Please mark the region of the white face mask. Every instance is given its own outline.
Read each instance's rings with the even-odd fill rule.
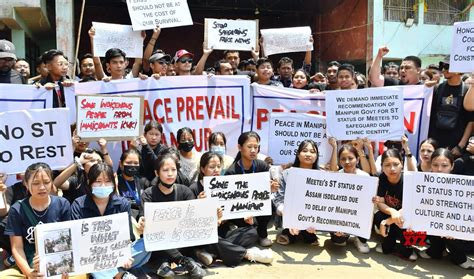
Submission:
[[[107,184],[109,185],[102,186],[98,186],[92,187],[92,193],[95,197],[100,198],[106,198],[110,196],[110,195],[113,191],[114,187],[112,184]]]

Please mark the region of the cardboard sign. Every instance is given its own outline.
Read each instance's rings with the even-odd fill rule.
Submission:
[[[24,172],[28,166],[34,163],[41,162],[47,163],[52,169],[57,170],[63,169],[69,165],[73,160],[73,151],[71,139],[70,125],[68,117],[68,108],[57,108],[55,109],[38,109],[32,110],[10,111],[0,113],[0,173],[14,174]]]
[[[328,134],[334,137],[338,140],[349,140],[366,137],[372,140],[400,140],[404,133],[403,110],[403,92],[400,87],[385,87],[381,88],[375,88],[352,90],[332,90],[326,92],[326,114],[327,118]]]
[[[113,48],[118,48],[125,52],[126,57],[130,57],[143,58],[143,39],[141,36],[141,32],[134,32],[131,25],[123,25],[106,23],[92,22],[93,25],[96,31],[93,42],[94,51],[94,55],[101,57],[105,57],[106,50]]]
[[[134,0],[132,1],[127,1],[127,5],[133,28],[133,30],[141,30],[152,29],[159,25],[162,28],[167,28],[181,26],[192,25],[193,23],[188,5],[187,0],[140,0],[138,1]]]
[[[143,112],[143,96],[117,95],[112,96],[108,95],[77,95],[76,107],[77,117],[77,126],[76,130],[79,137],[83,140],[97,140],[101,138],[112,140],[120,140],[133,139],[138,137],[142,134]]]
[[[209,48],[224,50],[235,50],[250,51],[253,49],[258,49],[258,20],[240,20],[220,19],[206,18],[204,30],[205,30],[204,39],[205,45]]]
[[[283,227],[288,228],[294,228],[302,230],[313,228],[319,231],[325,231],[342,232],[370,239],[373,217],[373,207],[372,198],[376,195],[378,184],[378,178],[351,174],[328,172],[308,169],[294,168],[290,168],[286,180],[286,186],[284,202]]]
[[[427,235],[432,235],[474,241],[474,177],[470,176],[435,173],[409,172],[404,172],[404,179],[403,196],[402,209],[403,207],[404,226],[415,231],[426,232]]]
[[[203,186],[207,196],[212,198],[218,201],[218,205],[223,209],[223,220],[242,218],[253,216],[262,216],[271,215],[270,177],[269,172],[256,173],[239,175],[215,176],[205,176],[203,182]]]
[[[131,256],[129,220],[129,216],[127,212],[105,216],[57,223],[40,224],[36,226],[35,233],[35,237],[37,252],[40,257],[40,272],[51,278],[61,278],[62,273],[67,273],[70,275],[76,275],[95,272],[121,267]]]
[[[263,45],[264,55],[268,56],[271,55],[281,53],[301,52],[312,51],[313,49],[313,45],[310,41],[311,29],[308,25],[304,27],[283,28],[273,29],[264,29],[260,30],[263,40]]]
[[[451,49],[449,70],[450,72],[465,73],[474,71],[474,20],[469,22],[458,22],[454,23],[453,28],[453,37]]]
[[[199,199],[195,200],[170,202],[145,202],[144,207],[145,217],[146,223],[143,237],[146,251],[152,251],[172,249],[176,248],[197,246],[214,243],[218,242],[217,223],[217,204],[212,199]]]
[[[329,145],[326,133],[326,122],[325,117],[313,114],[293,113],[270,113],[270,123],[268,140],[271,144],[268,155],[272,158],[275,165],[284,164],[294,161],[299,146],[301,142],[307,139],[313,140],[317,145],[319,153],[319,164],[323,165],[330,161],[332,147]]]

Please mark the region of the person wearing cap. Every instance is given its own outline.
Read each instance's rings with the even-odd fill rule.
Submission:
[[[441,78],[441,73],[438,65],[434,64],[430,64],[427,68],[427,72],[428,70],[432,75],[433,76],[432,80],[437,80],[435,81],[439,82]]]
[[[48,70],[48,76],[40,80],[39,83],[49,90],[53,90],[53,108],[61,107],[65,107],[64,87],[68,87],[73,85],[74,83],[67,75],[69,68],[69,63],[63,52],[55,49],[51,49],[42,55],[42,61],[46,66]]]
[[[158,78],[161,76],[166,76],[168,67],[171,63],[171,59],[170,55],[167,54],[160,50],[156,50],[150,57],[149,60],[148,58],[150,68],[152,71],[152,76],[156,78]]]
[[[0,83],[22,84],[26,84],[26,79],[23,77],[15,70],[13,68],[15,64],[15,60],[17,59],[15,52],[15,48],[14,44],[7,40],[0,40]]]
[[[466,145],[471,132],[472,125],[469,124],[469,113],[464,109],[463,102],[465,94],[468,90],[468,86],[461,81],[462,73],[449,72],[449,61],[450,57],[449,55],[439,62],[439,67],[443,74],[445,81],[434,88],[428,137],[435,139],[439,143],[439,147],[448,148],[455,156],[459,157],[462,151]]]
[[[192,66],[194,55],[194,54],[184,49],[179,49],[175,54],[174,58],[176,71],[176,75],[181,76],[187,75],[191,75]]]

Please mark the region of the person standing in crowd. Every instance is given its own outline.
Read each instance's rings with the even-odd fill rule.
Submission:
[[[155,174],[153,165],[160,151],[164,147],[161,143],[163,132],[163,128],[161,124],[154,120],[152,120],[145,125],[144,131],[144,135],[142,136],[136,141],[141,148],[141,154],[142,162],[140,170],[141,175],[147,179],[151,182],[155,178]],[[135,142],[133,142],[131,147],[135,148],[137,147]]]
[[[24,181],[30,196],[12,205],[9,211],[7,226],[5,230],[5,234],[10,236],[11,248],[17,266],[0,272],[0,278],[22,277],[31,278],[43,277],[44,275],[39,272],[39,256],[35,255],[35,236],[34,232],[36,225],[40,223],[44,224],[49,223],[67,221],[71,219],[70,203],[62,197],[54,196],[50,194],[53,187],[52,169],[44,163],[36,163],[31,165],[25,170]]]
[[[256,82],[257,84],[275,86],[279,87],[283,87],[282,83],[276,80],[273,80],[272,78],[274,74],[273,67],[273,65],[270,59],[266,58],[261,58],[257,60],[257,73]]]
[[[430,72],[432,76],[432,80],[437,81],[438,84],[441,79],[441,70],[437,64],[431,64],[427,67],[426,71]]]
[[[431,170],[431,157],[433,153],[437,148],[438,150],[438,144],[435,139],[429,138],[421,142],[419,150],[419,156],[420,162],[417,167],[417,170],[421,172],[430,172]]]
[[[393,62],[388,62],[390,63],[385,64],[382,70],[382,74],[383,74],[385,78],[390,78],[396,80],[400,79],[399,78],[399,65]]]
[[[245,132],[240,135],[238,139],[238,147],[239,151],[232,165],[226,170],[225,175],[245,174],[252,173],[267,172],[270,168],[267,163],[257,158],[260,148],[260,136],[255,132],[251,131],[249,132]],[[259,238],[259,244],[264,247],[268,247],[272,245],[272,241],[268,237],[267,226],[272,216],[259,216],[255,218],[257,222],[257,230]],[[271,192],[276,192],[279,186],[277,181],[273,180],[271,182]],[[253,217],[246,218],[248,223],[253,224]]]
[[[224,51],[224,60],[231,64],[233,70],[233,74],[236,75],[246,75],[253,76],[253,74],[248,72],[252,72],[247,70],[243,71],[239,70],[238,65],[239,67],[240,61],[240,52],[236,50],[228,50]],[[254,61],[257,61],[259,58],[259,51],[253,48],[252,49],[251,54]]]
[[[88,53],[84,55],[79,59],[80,71],[80,75],[77,79],[81,82],[90,81],[94,81],[96,80],[94,63],[92,54]]]
[[[223,163],[222,170],[225,174],[225,170],[229,168],[232,164],[234,160],[234,158],[226,154],[227,147],[226,146],[227,141],[224,133],[222,132],[214,132],[209,136],[208,143],[209,149],[214,152],[220,155],[223,159]]]
[[[193,62],[194,54],[184,49],[179,49],[175,54],[174,58],[176,73],[177,76],[182,76],[191,75],[192,68]]]
[[[184,201],[194,199],[194,194],[187,186],[176,183],[178,166],[178,161],[172,153],[166,153],[168,154],[160,155],[155,161],[155,170],[158,182],[157,184],[145,189],[141,197],[142,205],[148,202],[163,202]],[[206,271],[199,266],[192,258],[183,255],[184,249],[169,249],[171,250],[158,251],[152,252],[152,258],[159,260],[161,263],[159,268],[157,271],[158,276],[166,278],[174,277],[175,274],[169,265],[171,261],[184,267],[192,278],[201,278],[206,275]],[[140,210],[140,216],[143,216],[144,212],[143,205]],[[193,250],[193,248],[188,248],[184,250]],[[142,225],[140,229],[145,229]]]
[[[221,59],[215,63],[215,74],[218,75],[233,75],[234,73],[231,64],[225,60]]]
[[[15,63],[14,68],[22,77],[25,80],[29,80],[30,76],[30,64],[23,58],[18,58]]]
[[[18,72],[13,68],[15,64],[15,60],[17,59],[15,52],[15,48],[14,44],[7,40],[0,40],[0,83],[22,84],[26,84],[26,79]]]
[[[131,246],[133,258],[123,264],[123,269],[131,269],[138,268],[147,263],[151,255],[150,252],[145,252],[144,242],[143,239],[135,240],[133,232],[131,218],[133,218],[131,211],[131,205],[128,199],[116,195],[116,191],[117,185],[112,167],[104,163],[98,163],[91,167],[87,174],[88,178],[86,190],[86,194],[76,199],[71,206],[71,219],[76,220],[111,215],[126,212],[129,220],[128,224],[130,231],[130,239],[133,241]],[[93,278],[100,279],[119,278],[130,279],[136,277],[130,273],[113,269],[92,273]],[[140,225],[139,234],[143,234],[143,224]]]
[[[298,147],[294,162],[291,167],[307,169],[319,169],[319,153],[316,142],[310,140],[303,140]],[[300,238],[306,243],[314,245],[318,245],[318,238],[315,233],[316,232],[314,228],[310,228],[301,231],[293,228],[286,228],[277,236],[276,241],[278,244],[285,245],[296,242]],[[284,212],[284,200],[287,181],[287,173],[286,169],[283,173],[283,177],[280,181],[279,191],[275,193],[274,205],[275,206],[277,215],[283,216]]]
[[[468,143],[465,149],[465,150],[460,158],[456,159],[454,166],[453,173],[456,174],[469,175],[474,176],[474,132],[470,137],[468,141]]]
[[[273,260],[273,252],[269,249],[262,250],[255,246],[258,240],[258,235],[257,231],[254,227],[247,224],[240,226],[239,222],[233,223],[232,220],[222,220],[222,216],[218,217],[218,234],[219,236],[218,243],[205,246],[204,248],[196,251],[198,259],[204,264],[208,266],[214,261],[213,253],[227,266],[236,266],[244,259],[251,261],[270,264]],[[203,178],[206,176],[220,176],[222,171],[223,161],[220,155],[212,151],[208,151],[202,155],[200,160],[198,180],[189,187],[197,198],[207,198],[203,185]],[[222,215],[221,210],[219,210],[221,216]],[[238,228],[231,228],[235,226]]]
[[[193,133],[191,129],[187,127],[184,127],[178,130],[177,135],[179,155],[180,166],[181,170],[188,180],[192,183],[196,180],[198,173],[198,167],[201,154],[195,150],[195,138]]]
[[[433,258],[434,259],[441,259],[445,250],[447,248],[449,252],[448,254],[451,261],[455,264],[465,269],[474,269],[474,262],[465,255],[469,252],[474,252],[474,241],[470,241],[455,239],[449,236],[444,237],[428,235],[428,239],[430,244],[429,248],[419,253],[420,257],[427,259]],[[439,148],[432,154],[431,161],[432,162],[431,169],[432,173],[440,173],[449,174],[453,171],[454,165],[454,155],[447,149],[443,148]]]
[[[454,73],[449,71],[449,55],[442,61],[440,61],[440,65],[445,81],[434,88],[431,110],[429,132],[428,136],[436,140],[441,148],[449,148],[457,158],[460,156],[462,151],[466,145],[468,139],[471,134],[472,125],[469,124],[469,115],[463,107],[464,96],[468,90],[468,86],[461,81],[462,73]]]
[[[382,155],[381,163],[383,172],[379,177],[379,183],[377,192],[377,196],[372,199],[377,206],[379,210],[374,216],[374,225],[379,228],[380,233],[383,238],[382,243],[376,247],[376,251],[385,254],[396,253],[407,259],[414,261],[418,258],[412,247],[404,246],[403,224],[402,211],[403,185],[403,160],[400,152],[396,149],[388,149]]]
[[[338,69],[342,65],[338,62],[336,61],[332,61],[328,63],[327,73],[326,71],[327,82],[326,87],[322,90],[320,91],[333,90],[337,90],[339,87],[337,76]]]
[[[59,50],[53,49],[46,52],[41,56],[43,62],[46,66],[48,70],[48,76],[40,80],[39,83],[49,90],[53,90],[53,106],[54,108],[66,106],[65,99],[64,87],[69,87],[74,85],[74,83],[67,75],[69,68],[69,63],[63,52]]]
[[[170,55],[166,54],[162,51],[160,50],[156,50],[150,57],[148,60],[149,62],[150,68],[152,72],[152,78],[153,76],[156,80],[157,79],[162,76],[166,76],[168,68],[171,62],[171,58]]]
[[[27,83],[30,84],[34,84],[37,82],[38,82],[43,79],[47,78],[48,74],[48,69],[46,65],[42,60],[42,56],[39,56],[36,60],[36,71],[37,75],[33,77],[30,78]]]
[[[307,90],[309,90],[309,89],[308,85],[310,81],[310,77],[308,73],[303,69],[298,69],[293,76],[292,81],[292,88]]]

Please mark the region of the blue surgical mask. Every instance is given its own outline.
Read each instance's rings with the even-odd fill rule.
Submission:
[[[97,186],[92,188],[92,193],[95,197],[100,198],[106,198],[110,196],[110,195],[113,191],[114,187],[113,185],[109,185],[105,186]]]
[[[211,151],[212,151],[222,156],[225,154],[225,147],[223,146],[211,146]]]

